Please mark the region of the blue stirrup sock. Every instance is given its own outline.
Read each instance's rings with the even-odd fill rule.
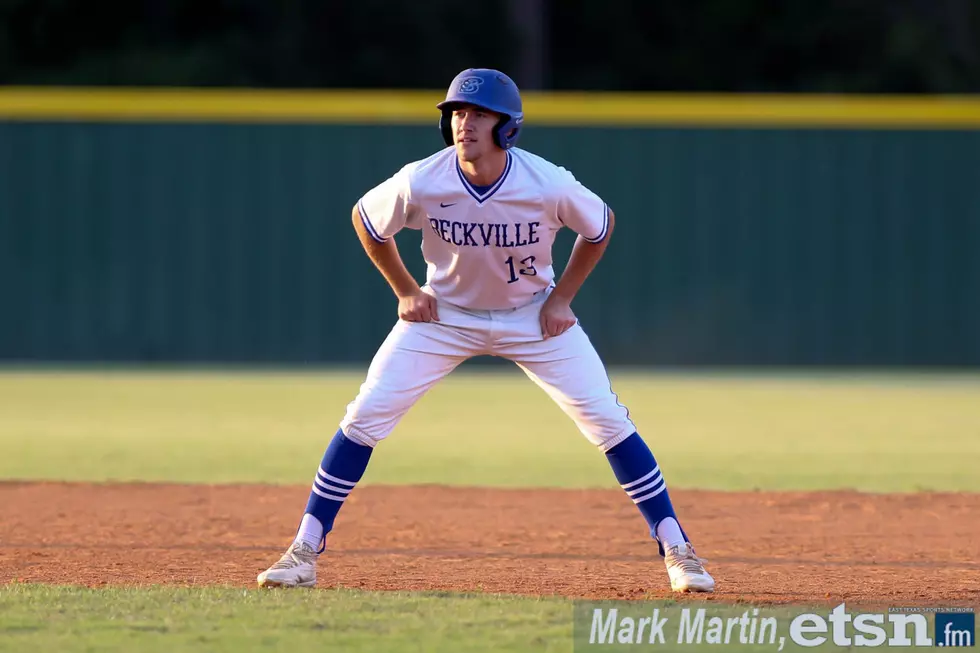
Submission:
[[[325,536],[332,530],[336,516],[347,497],[362,477],[367,467],[373,448],[358,443],[348,438],[339,428],[325,452],[319,468],[316,473],[303,520],[295,539],[308,543],[321,553],[325,547]]]
[[[661,529],[661,536],[665,530],[671,532],[675,523],[683,542],[689,542],[688,538],[681,528],[670,499],[666,484],[652,453],[640,435],[635,432],[626,439],[606,452],[606,456],[617,479],[630,498],[634,502],[649,525],[650,534],[658,543],[661,556],[665,553],[663,538],[658,534],[658,528],[664,520],[671,518],[674,523],[665,523]]]

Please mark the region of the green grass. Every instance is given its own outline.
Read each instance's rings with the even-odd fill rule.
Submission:
[[[118,652],[271,651],[457,652],[468,651],[571,651],[572,607],[567,600],[485,596],[446,596],[435,594],[379,593],[340,590],[274,592],[219,588],[199,589],[177,588],[108,589],[96,590],[63,587],[0,585],[0,651],[83,651]]]
[[[797,489],[852,488],[871,491],[980,490],[980,376],[791,375],[657,375],[613,372],[614,386],[665,469],[671,486],[728,489]],[[356,393],[364,372],[268,373],[173,372],[7,372],[0,376],[0,478],[39,479],[307,483],[348,402]],[[517,371],[488,374],[461,369],[425,396],[372,458],[364,483],[432,483],[500,486],[614,487],[605,459],[541,391]]]
[[[632,601],[574,602],[569,599],[427,593],[371,592],[346,590],[296,591],[264,591],[223,588],[169,588],[159,587],[91,590],[82,588],[30,585],[0,585],[0,651],[15,651],[186,652],[319,651],[425,653],[479,651],[540,653],[603,650],[685,650],[694,653],[722,649],[748,653],[776,651],[782,638],[785,651],[801,651],[788,634],[791,618],[808,611],[827,617],[830,607],[808,608],[718,604],[714,602]],[[692,618],[703,607],[706,639],[714,617],[723,621],[745,615],[747,619],[776,617],[775,643],[740,645],[738,624],[728,632],[729,644],[686,643],[675,649],[685,607]],[[657,619],[666,618],[663,641],[650,645],[648,627],[641,645],[627,646],[597,642],[602,631],[591,632],[596,608],[602,609],[601,618],[608,618],[610,608],[617,609],[614,632],[622,633],[623,617],[631,617],[635,624],[658,609]],[[862,612],[859,606],[847,605],[853,615]],[[820,649],[841,650],[828,641]],[[930,616],[927,636],[934,634]],[[760,632],[746,629],[745,636]]]

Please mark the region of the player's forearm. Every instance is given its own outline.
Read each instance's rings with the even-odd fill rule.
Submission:
[[[365,251],[372,262],[384,277],[397,297],[406,297],[418,293],[420,289],[418,284],[408,271],[401,258],[394,240],[390,239],[382,243],[374,239],[365,228],[356,209],[353,216],[354,228]]]
[[[574,298],[603,255],[611,237],[614,224],[614,216],[610,210],[608,233],[600,243],[592,243],[579,236],[576,240],[569,260],[553,293],[571,302]]]

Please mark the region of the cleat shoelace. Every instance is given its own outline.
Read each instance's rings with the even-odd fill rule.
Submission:
[[[271,569],[288,569],[304,563],[312,563],[312,554],[306,554],[302,549],[296,548],[290,548],[280,559],[280,560],[273,565]]]
[[[685,573],[704,574],[703,560],[696,555],[688,546],[686,555],[682,555],[676,550],[680,547],[675,547],[671,552],[671,566],[680,567]]]

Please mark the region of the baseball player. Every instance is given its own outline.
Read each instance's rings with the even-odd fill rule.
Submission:
[[[645,519],[663,557],[673,591],[713,591],[714,583],[678,522],[659,465],[611,388],[605,367],[572,310],[570,303],[607,248],[616,221],[613,210],[565,169],[515,146],[522,128],[523,112],[519,89],[507,75],[493,69],[467,69],[453,79],[445,99],[436,106],[442,113],[439,125],[446,147],[425,159],[410,163],[364,195],[352,210],[353,225],[362,246],[397,296],[398,320],[372,360],[365,379],[322,458],[296,538],[279,561],[258,576],[259,587],[315,587],[317,557],[324,550],[337,513],[362,476],[374,451],[425,392],[468,358],[489,354],[513,361],[564,410],[587,439],[605,454],[620,485]],[[401,260],[393,237],[405,228],[422,230],[422,252],[427,265],[427,282],[420,288]],[[566,226],[578,235],[563,275],[556,283],[551,249],[558,231]]]

